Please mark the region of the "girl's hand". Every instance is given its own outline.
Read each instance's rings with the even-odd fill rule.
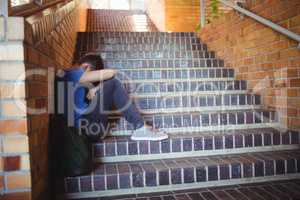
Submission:
[[[93,88],[89,89],[89,90],[86,97],[87,97],[87,99],[91,100],[95,97],[97,90],[97,88]]]
[[[56,76],[61,77],[63,77],[65,75],[65,71],[61,69],[58,69],[56,73]]]

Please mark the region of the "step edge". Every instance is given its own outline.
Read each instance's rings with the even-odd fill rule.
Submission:
[[[126,162],[145,161],[150,160],[160,160],[164,158],[166,156],[168,156],[168,159],[188,158],[197,157],[203,157],[216,156],[233,155],[251,153],[257,153],[275,151],[273,152],[279,151],[294,150],[299,149],[299,144],[293,144],[291,145],[276,145],[260,147],[248,147],[227,149],[209,150],[193,151],[174,153],[166,153],[139,155],[115,156],[98,158],[94,158],[93,161],[95,163],[105,163]]]
[[[268,123],[250,124],[237,125],[233,125],[206,127],[191,127],[175,128],[163,129],[170,134],[175,134],[183,133],[187,134],[192,133],[196,133],[214,131],[222,131],[237,130],[241,130],[259,128],[277,128],[281,129],[283,128],[281,124],[278,122],[272,122]],[[109,136],[130,136],[132,132],[131,130],[124,130],[120,131],[112,131],[110,135],[109,133]]]
[[[201,106],[195,107],[183,107],[171,108],[151,109],[140,109],[140,113],[145,115],[162,114],[172,114],[177,113],[196,112],[200,112],[207,113],[205,112],[229,111],[233,111],[240,110],[238,111],[248,110],[252,110],[261,109],[262,107],[262,105],[229,105],[227,106],[207,106],[199,107]]]
[[[186,77],[188,78],[180,78],[168,79],[162,80],[161,78],[159,79],[145,79],[127,80],[122,80],[122,82],[126,84],[135,83],[154,83],[167,82],[169,83],[176,82],[195,81],[204,82],[209,80],[209,82],[214,81],[233,81],[236,79],[233,77],[215,78],[192,78]]]
[[[133,92],[129,94],[132,98],[137,98],[156,97],[162,97],[166,96],[171,97],[176,97],[180,95],[183,96],[195,95],[200,96],[207,96],[226,95],[224,94],[233,95],[240,95],[238,94],[244,95],[242,94],[248,95],[246,94],[253,95],[257,95],[253,93],[250,93],[246,90],[218,90],[216,91],[182,91],[166,92],[148,93],[139,93]]]
[[[142,67],[140,68],[110,68],[113,69],[118,69],[119,71],[123,70],[134,71],[139,71],[143,70],[145,71],[150,70],[148,71],[154,70],[158,71],[167,70],[218,70],[216,69],[225,70],[234,70],[234,68],[220,67],[172,67],[164,67],[160,68],[156,67]]]
[[[273,181],[287,180],[298,179],[300,178],[300,173],[294,173],[290,174],[259,177],[245,178],[226,180],[211,181],[207,181],[202,183],[200,182],[187,184],[183,184],[163,186],[149,187],[137,188],[123,189],[103,191],[84,192],[76,193],[70,193],[62,195],[68,199],[93,198],[102,197],[108,196],[107,197],[111,196],[122,195],[135,194],[139,194],[143,193],[143,194],[160,192],[171,191],[177,191],[187,189],[197,189],[210,187],[225,186],[254,183],[259,183]]]

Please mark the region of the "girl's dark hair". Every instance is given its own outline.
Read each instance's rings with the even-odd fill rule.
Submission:
[[[94,65],[95,70],[99,70],[104,68],[103,61],[100,55],[94,54],[87,54],[85,55],[79,59],[78,64],[88,63],[92,65],[93,67]]]

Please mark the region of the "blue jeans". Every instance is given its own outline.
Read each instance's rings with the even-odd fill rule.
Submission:
[[[144,121],[141,115],[136,107],[130,100],[127,92],[124,88],[121,82],[114,78],[112,78],[103,82],[101,89],[97,92],[95,97],[93,98],[92,103],[95,103],[96,107],[90,112],[86,114],[82,115],[82,119],[86,119],[88,122],[88,129],[93,132],[93,136],[100,137],[106,136],[105,131],[109,130],[108,116],[107,112],[112,111],[114,105],[118,110],[122,108],[121,112],[127,121],[132,124],[135,129],[142,127],[144,125]],[[100,125],[100,130],[99,128],[96,124]]]

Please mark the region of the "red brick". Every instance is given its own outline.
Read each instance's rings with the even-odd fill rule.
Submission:
[[[298,15],[290,19],[289,24],[289,28],[294,28],[292,27],[300,26],[300,15]]]
[[[24,134],[27,133],[27,120],[0,120],[0,134],[3,133],[7,134],[10,133],[20,133]]]
[[[300,89],[287,89],[287,95],[286,93],[287,97],[299,97],[299,93],[300,95],[299,90]]]
[[[4,189],[5,185],[4,187],[4,176],[2,175],[0,175],[0,191]]]
[[[296,78],[298,79],[291,79],[290,82],[290,87],[300,87],[300,78]]]
[[[29,200],[33,199],[31,197],[31,193],[29,192],[20,192],[16,193],[4,194],[1,198],[1,200]]]
[[[16,171],[20,169],[21,161],[21,157],[19,156],[13,156],[9,157],[4,157],[4,171]]]
[[[25,153],[29,152],[29,149],[28,140],[27,136],[7,136],[2,139],[3,141],[3,152],[6,153]]]
[[[7,187],[9,190],[18,189],[27,189],[31,188],[31,178],[30,173],[23,173],[25,174],[19,173],[15,173],[17,174],[12,174],[7,176]]]

